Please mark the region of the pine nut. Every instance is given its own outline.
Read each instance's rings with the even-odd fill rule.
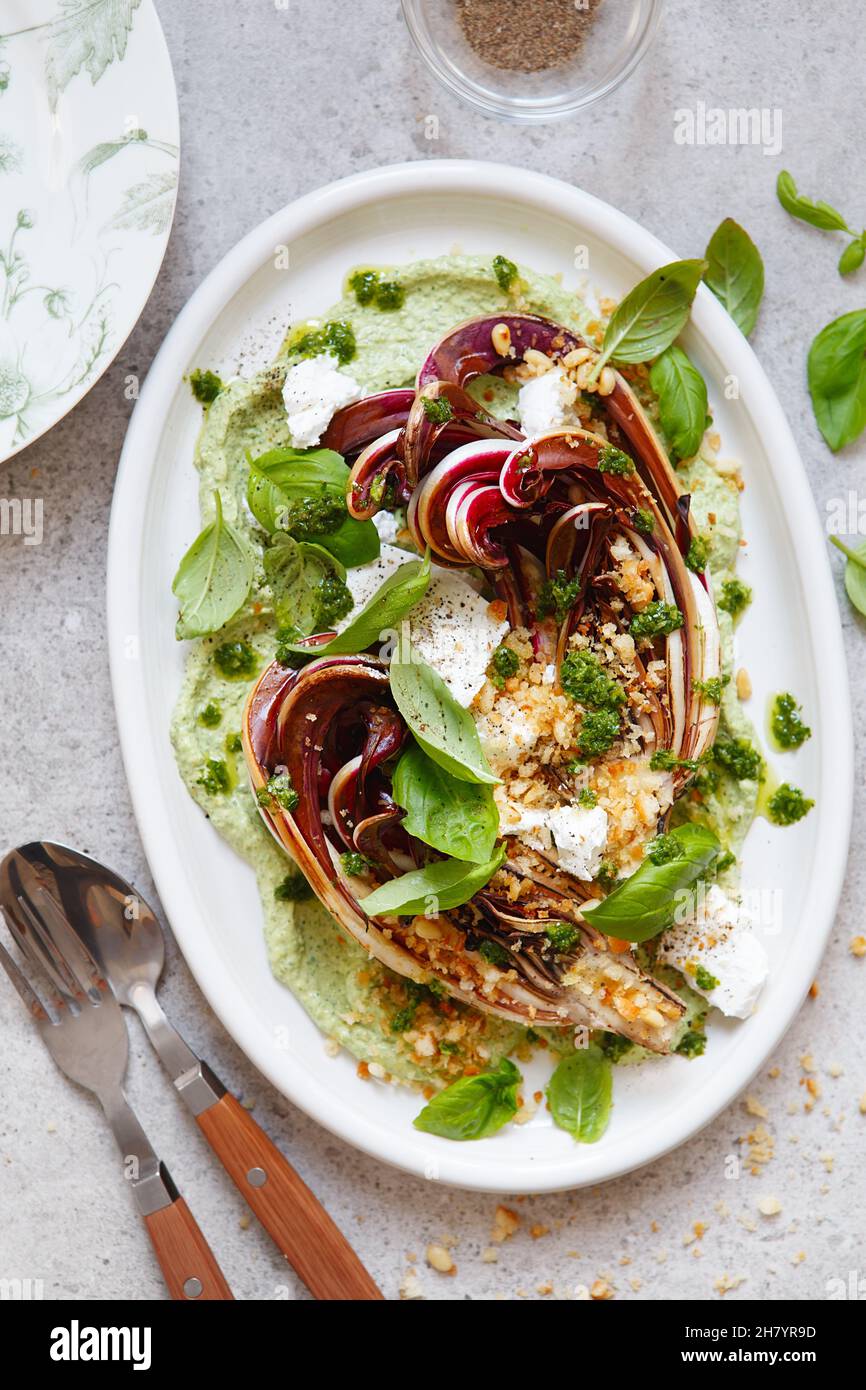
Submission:
[[[491,338],[492,346],[499,356],[504,357],[509,355],[511,347],[511,336],[509,327],[503,323],[499,323],[493,329],[491,333]]]

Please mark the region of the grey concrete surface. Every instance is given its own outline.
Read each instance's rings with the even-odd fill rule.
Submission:
[[[846,282],[836,274],[837,240],[790,221],[774,200],[777,169],[790,166],[804,189],[840,205],[859,226],[866,218],[866,167],[857,152],[864,127],[860,73],[866,51],[859,0],[795,7],[782,0],[669,0],[652,55],[623,88],[576,120],[531,131],[484,120],[443,92],[417,59],[394,0],[242,0],[157,0],[176,72],[182,116],[182,176],[176,222],[159,282],[134,333],[105,377],[64,422],[0,470],[0,495],[44,497],[45,540],[38,548],[0,536],[0,844],[48,833],[97,853],[152,893],[121,766],[108,676],[103,595],[106,536],[114,475],[131,407],[122,390],[127,373],[144,374],[175,315],[202,278],[245,231],[297,195],[353,171],[407,159],[473,155],[543,169],[609,200],[684,253],[693,255],[725,214],[744,222],[763,251],[768,290],[754,343],[796,430],[818,505],[864,486],[865,442],[833,458],[816,433],[805,388],[805,352],[819,325],[866,302],[866,271]],[[742,1281],[725,1298],[825,1299],[829,1280],[866,1276],[862,1176],[866,1121],[863,1004],[866,962],[851,955],[849,942],[864,926],[863,734],[866,631],[847,604],[834,562],[856,710],[858,815],[847,885],[818,985],[766,1073],[752,1086],[766,1119],[737,1103],[693,1141],[651,1168],[597,1189],[511,1203],[522,1222],[494,1264],[483,1261],[497,1200],[418,1182],[372,1162],[333,1138],[276,1094],[248,1064],[208,1008],[173,945],[163,993],[167,1009],[284,1148],[348,1233],[390,1299],[416,1256],[417,1286],[428,1299],[566,1298],[603,1277],[620,1299],[717,1299],[719,1278]],[[0,1276],[42,1280],[45,1298],[160,1299],[165,1291],[119,1175],[112,1143],[92,1103],[61,1080],[0,979]],[[136,1025],[133,1029],[130,1092],[203,1226],[239,1298],[305,1297],[181,1113]],[[782,109],[784,149],[778,158],[750,146],[702,148],[674,144],[674,112],[698,104]],[[763,1124],[775,1148],[761,1175],[726,1180],[725,1156],[745,1151],[738,1139]],[[424,1263],[428,1242],[452,1241],[456,1275],[437,1274]],[[775,1217],[760,1216],[758,1201],[772,1194],[783,1206]],[[424,116],[440,119],[439,141],[424,139]],[[822,1093],[806,1112],[808,1074]]]

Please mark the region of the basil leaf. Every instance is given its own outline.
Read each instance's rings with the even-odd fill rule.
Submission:
[[[821,433],[832,450],[837,451],[857,437],[866,425],[866,310],[856,310],[845,314],[825,326],[814,339],[808,355],[808,381],[815,417]]]
[[[787,170],[782,170],[778,176],[776,190],[779,201],[789,214],[819,229],[850,231],[845,220],[839,212],[823,201],[814,202],[798,193],[793,177]]]
[[[470,1077],[463,1077],[433,1097],[412,1123],[417,1130],[458,1141],[478,1140],[494,1134],[513,1118],[517,1110],[517,1089],[522,1075],[510,1060],[503,1058],[495,1069]]]
[[[654,363],[650,372],[650,385],[658,396],[661,424],[676,459],[692,458],[699,449],[706,425],[708,397],[706,385],[703,378],[683,350],[676,345],[672,345]]]
[[[328,643],[313,650],[301,644],[286,644],[287,649],[316,658],[333,654],[354,654],[364,650],[381,639],[384,633],[395,628],[426,593],[430,580],[430,556],[428,551],[423,560],[409,560],[390,575],[366,604],[353,618],[346,628]]]
[[[505,857],[505,849],[502,845],[487,862],[479,864],[453,859],[443,859],[384,883],[358,902],[367,916],[432,914],[461,906],[483,888],[501,865]]]
[[[844,580],[847,593],[852,605],[866,618],[866,541],[855,550],[850,548],[835,536],[831,536],[830,540],[847,558]]]
[[[401,641],[391,658],[390,671],[391,690],[399,710],[419,744],[434,761],[461,781],[495,784],[499,782],[487,764],[472,716],[455,699],[440,676],[415,655],[408,642]]]
[[[655,936],[674,922],[677,910],[683,901],[683,896],[707,870],[722,849],[714,833],[702,825],[687,824],[670,831],[668,840],[675,841],[682,854],[659,865],[647,858],[633,874],[595,905],[584,904],[581,911],[592,926],[607,935],[634,942],[643,942]]]
[[[586,1048],[573,1051],[558,1064],[547,1087],[547,1095],[553,1119],[557,1126],[567,1131],[579,1142],[592,1143],[601,1138],[608,1125],[611,1107],[612,1089],[612,1065],[599,1047],[593,1044]]]
[[[607,360],[617,363],[641,363],[660,355],[677,337],[687,321],[691,305],[707,265],[704,260],[681,260],[657,269],[631,290],[617,307],[607,324],[601,353],[595,364],[593,375],[594,379]]]
[[[179,640],[203,636],[216,632],[238,612],[247,598],[253,580],[253,559],[245,540],[223,517],[220,492],[214,491],[215,516],[213,521],[201,531],[182,559],[172,583],[172,591],[179,601],[180,611],[176,626],[176,635]]]
[[[317,450],[306,453],[290,448],[278,448],[254,458],[248,456],[249,471],[247,501],[253,514],[265,530],[272,533],[280,529],[280,519],[293,501],[297,502],[323,489],[344,499],[350,471],[340,455],[330,450]]]
[[[721,302],[743,334],[748,336],[754,328],[764,290],[764,267],[760,252],[746,231],[731,218],[726,218],[715,231],[705,252],[708,268],[704,277],[706,283]]]
[[[379,534],[372,520],[362,521],[348,514],[335,531],[316,535],[310,540],[330,553],[347,569],[370,563],[379,557],[381,546]]]
[[[247,503],[262,528],[272,534],[285,528],[285,515],[293,504],[323,493],[344,501],[350,473],[340,454],[330,450],[316,450],[305,453],[289,448],[273,450],[254,459],[249,457]],[[309,541],[329,550],[344,566],[352,567],[367,563],[377,558],[380,552],[379,535],[372,521],[361,521],[347,514],[336,531],[314,535]]]
[[[317,630],[320,607],[320,586],[325,579],[333,577],[341,581],[345,580],[346,571],[331,554],[313,543],[298,542],[285,533],[277,533],[264,553],[263,560],[265,575],[272,590],[275,614],[280,627],[295,627],[302,633],[307,634]]]
[[[843,250],[838,265],[839,273],[844,276],[852,273],[858,269],[866,258],[866,232],[864,232]]]
[[[392,793],[395,800],[406,812],[402,824],[406,832],[445,854],[475,863],[484,863],[490,859],[499,830],[499,816],[491,786],[458,780],[429,757],[419,745],[413,743],[401,756],[392,778]]]
[[[285,491],[293,491],[300,495],[307,495],[311,489],[317,486],[329,486],[345,494],[350,470],[339,453],[328,449],[316,449],[309,451],[300,451],[290,447],[273,449],[249,461],[251,471],[265,478]]]

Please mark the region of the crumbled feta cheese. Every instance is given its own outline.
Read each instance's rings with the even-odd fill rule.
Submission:
[[[550,813],[549,824],[557,850],[557,857],[560,868],[584,881],[589,881],[594,878],[601,864],[607,836],[608,814],[600,807],[587,808],[570,806],[563,806]]]
[[[388,577],[402,565],[414,557],[390,545],[383,544],[377,559],[367,564],[348,569],[345,581],[352,595],[354,606],[350,613],[335,626],[339,632],[351,622],[359,610],[367,604]]]
[[[493,653],[509,630],[508,621],[491,618],[489,601],[475,591],[460,574],[434,567],[429,590],[409,615],[412,646],[421,658],[436,670],[460,704],[468,707],[483,686]]]
[[[490,713],[482,713],[476,716],[476,727],[484,753],[492,766],[507,766],[518,761],[535,747],[541,732],[538,723],[528,719],[525,712],[517,702],[500,696]]]
[[[335,413],[345,406],[361,398],[361,387],[349,374],[339,370],[339,360],[330,353],[302,360],[288,369],[283,390],[283,395],[293,447],[306,448],[317,445]]]
[[[508,621],[497,621],[489,615],[489,604],[462,574],[433,565],[430,584],[426,594],[408,615],[412,646],[419,656],[439,674],[459,703],[467,707],[484,684],[492,654],[509,630]],[[384,543],[377,559],[367,565],[349,569],[346,581],[354,600],[354,607],[336,628],[340,632],[374,595],[386,578],[413,556]]]
[[[659,959],[680,969],[689,985],[727,1016],[745,1018],[753,1012],[768,974],[768,960],[765,948],[756,935],[747,914],[715,883],[698,895],[694,910],[688,919],[669,928],[660,940]],[[695,972],[700,965],[720,982],[711,989],[701,988],[695,978]]]
[[[398,530],[398,524],[397,519],[393,513],[382,509],[373,516],[373,523],[383,543],[390,544],[395,541]]]
[[[576,425],[580,423],[573,407],[577,397],[577,387],[566,375],[562,367],[556,366],[542,375],[528,380],[520,389],[518,396],[518,410],[523,431],[530,438],[561,428],[566,425]]]
[[[503,833],[515,836],[528,846],[548,854],[555,849],[557,862],[563,870],[584,881],[591,881],[596,875],[601,864],[608,831],[608,815],[601,807],[586,808],[566,804],[552,809],[536,809],[512,804],[502,818],[501,825]]]

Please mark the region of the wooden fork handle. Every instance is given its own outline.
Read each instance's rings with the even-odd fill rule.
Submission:
[[[172,1203],[143,1217],[172,1300],[199,1302],[215,1300],[230,1300],[234,1297],[206,1240],[182,1197],[177,1197]]]
[[[305,1183],[252,1117],[228,1092],[220,1100],[197,1115],[197,1121],[208,1142],[256,1216],[302,1280],[319,1300],[379,1300],[383,1297],[351,1246]]]

